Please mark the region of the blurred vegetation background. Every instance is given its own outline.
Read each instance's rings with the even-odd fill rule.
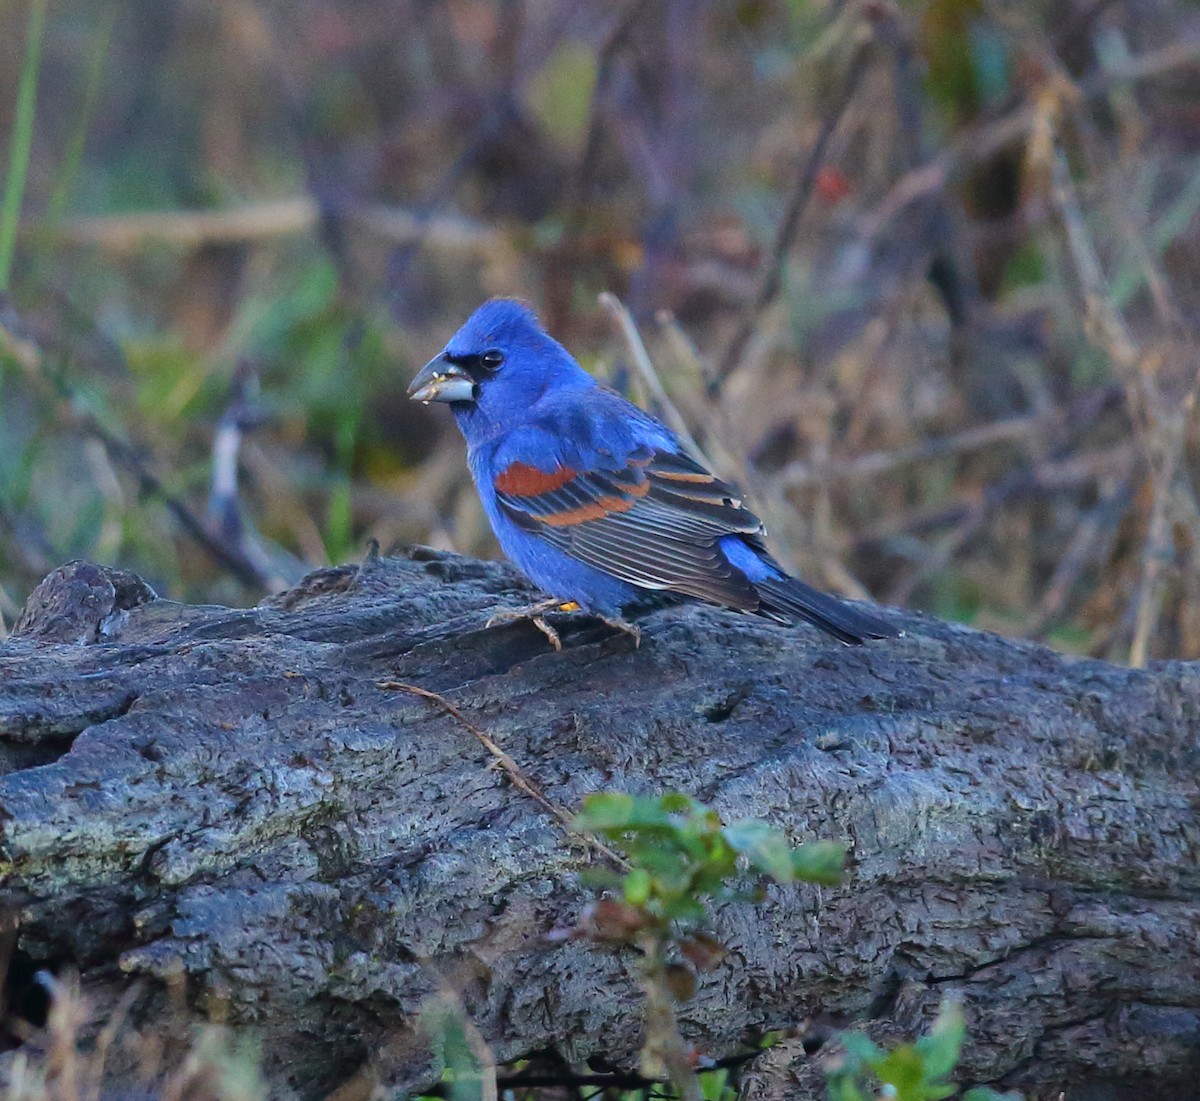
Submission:
[[[1200,657],[1200,507],[1195,489],[1200,440],[1192,413],[1200,367],[1200,8],[1183,0],[623,0],[16,0],[0,7],[0,132],[5,201],[0,237],[0,567],[0,618],[10,624],[34,583],[75,556],[129,566],[171,598],[247,604],[319,565],[358,558],[370,538],[494,554],[449,416],[405,401],[406,382],[485,296],[523,296],[588,368],[654,406],[610,291],[635,319],[667,396],[724,474],[744,483],[783,557],[816,584],[1136,664],[1156,656]]]

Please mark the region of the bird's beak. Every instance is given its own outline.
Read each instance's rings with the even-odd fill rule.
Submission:
[[[474,401],[476,382],[466,370],[442,357],[438,357],[428,363],[409,384],[407,391],[410,399],[426,403],[435,402],[469,402]]]

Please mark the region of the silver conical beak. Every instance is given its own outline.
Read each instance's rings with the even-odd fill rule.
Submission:
[[[476,382],[466,370],[442,357],[438,357],[428,363],[409,384],[407,391],[410,399],[426,403],[435,402],[472,402],[475,398]]]

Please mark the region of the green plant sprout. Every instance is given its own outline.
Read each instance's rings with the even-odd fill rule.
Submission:
[[[420,1011],[420,1024],[430,1039],[435,1062],[441,1069],[442,1096],[451,1101],[494,1101],[497,1095],[495,1066],[484,1043],[455,996],[444,991],[426,1000]],[[420,1095],[411,1101],[436,1101],[432,1095]]]
[[[800,881],[829,885],[841,882],[846,848],[838,842],[820,841],[793,846],[782,832],[761,819],[744,819],[725,826],[716,812],[685,795],[672,793],[657,797],[610,793],[588,795],[574,823],[575,829],[596,833],[621,846],[632,866],[626,874],[603,874],[599,877],[619,887],[624,904],[637,910],[641,926],[664,926],[674,922],[697,924],[708,918],[708,902],[760,900],[766,879],[781,883]],[[744,868],[756,877],[749,889],[730,883]]]
[[[843,1032],[837,1038],[844,1051],[842,1059],[826,1073],[829,1101],[942,1101],[947,1098],[961,1097],[961,1101],[1020,1101],[1017,1093],[1002,1094],[986,1087],[973,1087],[960,1095],[958,1086],[949,1080],[957,1065],[965,1032],[965,1020],[961,1006],[956,1001],[946,1000],[928,1032],[912,1043],[902,1043],[884,1051],[863,1033]]]
[[[646,1033],[641,1058],[641,1073],[648,1078],[669,1078],[685,1101],[704,1101],[695,1070],[698,1060],[680,1035],[674,1005],[695,993],[696,974],[714,967],[724,953],[723,945],[700,930],[714,902],[761,899],[766,882],[836,884],[841,880],[845,854],[843,845],[823,840],[794,847],[783,833],[762,820],[744,819],[725,826],[715,811],[680,793],[651,797],[599,792],[586,798],[574,828],[598,834],[622,847],[631,866],[626,873],[603,873],[597,881],[614,889],[614,896],[589,905],[574,933],[594,940],[632,944],[642,951],[642,984],[646,999]]]

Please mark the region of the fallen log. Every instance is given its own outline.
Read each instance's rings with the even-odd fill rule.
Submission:
[[[491,613],[531,597],[509,568],[422,549],[319,573],[254,609],[190,606],[159,600],[137,576],[77,562],[55,571],[35,592],[0,656],[0,906],[19,923],[16,955],[25,970],[72,965],[95,1000],[109,1003],[130,976],[186,977],[191,1015],[215,1012],[260,1039],[272,1095],[318,1098],[356,1074],[400,1096],[438,1078],[416,1016],[431,992],[451,987],[497,1061],[553,1050],[575,1066],[635,1068],[641,1031],[634,955],[581,942],[549,945],[545,933],[573,924],[589,894],[578,872],[604,858],[501,770],[479,736],[495,741],[554,807],[574,811],[588,791],[688,792],[732,818],[765,817],[795,840],[839,838],[850,846],[850,876],[840,888],[774,887],[762,903],[724,906],[713,930],[730,951],[679,1012],[688,1042],[719,1058],[757,1034],[818,1018],[910,1033],[950,994],[964,999],[969,1025],[962,1077],[1043,1096],[1085,1096],[1089,1083],[1192,1097],[1200,1047],[1200,897],[1197,769],[1200,732],[1200,669],[1180,662],[1134,671],[907,614],[902,639],[847,649],[818,634],[706,607],[667,607],[643,618],[641,646],[584,616],[560,616],[561,654],[527,622],[484,628]],[[797,1046],[748,1071],[748,1098],[813,1096],[812,1060]],[[139,1020],[153,1024],[161,984],[146,983]]]

